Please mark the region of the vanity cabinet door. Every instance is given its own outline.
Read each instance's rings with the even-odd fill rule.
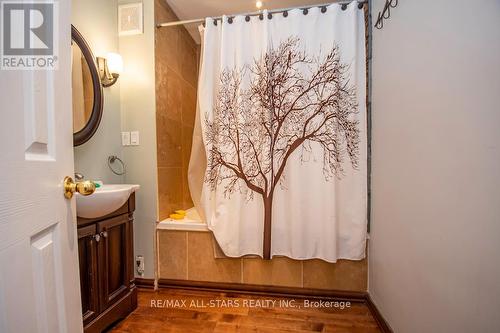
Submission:
[[[128,272],[132,263],[126,258],[131,258],[128,249],[132,241],[129,230],[129,221],[128,214],[125,214],[97,223],[97,231],[100,236],[99,249],[98,257],[99,261],[100,279],[99,279],[101,312],[103,311],[114,303],[118,301],[129,292],[130,280]]]
[[[94,225],[78,228],[78,248],[79,258],[80,280],[82,312],[84,326],[96,317],[99,313],[98,277],[98,258],[97,260],[98,242],[95,237],[96,233],[96,226]]]

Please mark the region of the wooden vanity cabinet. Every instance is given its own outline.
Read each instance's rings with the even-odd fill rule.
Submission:
[[[84,227],[78,228],[78,243],[79,263],[80,275],[81,297],[83,320],[84,324],[93,320],[99,314],[98,276],[97,273],[97,252],[98,250],[96,241],[94,237],[96,234],[96,225],[89,225]]]
[[[121,208],[106,216],[94,219],[77,218],[78,228],[78,241],[82,310],[84,333],[101,332],[115,322],[124,318],[137,307],[137,292],[134,280],[133,235],[133,212],[135,208],[135,197],[133,193],[129,199]]]

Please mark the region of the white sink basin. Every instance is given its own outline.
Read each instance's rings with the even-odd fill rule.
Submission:
[[[127,201],[131,194],[140,188],[140,185],[117,184],[105,184],[98,188],[97,188],[94,193],[88,196],[83,196],[76,192],[76,204],[77,216],[84,218],[95,218],[104,216],[113,212],[122,206]]]

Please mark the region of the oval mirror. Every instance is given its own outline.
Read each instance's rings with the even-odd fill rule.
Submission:
[[[102,116],[103,108],[103,94],[100,79],[92,51],[80,32],[72,25],[72,98],[74,146],[80,145],[88,141],[95,133],[99,125]]]

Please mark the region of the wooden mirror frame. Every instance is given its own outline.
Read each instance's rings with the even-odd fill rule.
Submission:
[[[92,111],[89,119],[83,128],[77,132],[73,134],[73,145],[78,146],[83,144],[89,140],[96,132],[101,120],[103,111],[103,91],[94,56],[89,46],[79,31],[72,25],[71,30],[72,39],[79,47],[89,67],[92,82],[94,97]]]

